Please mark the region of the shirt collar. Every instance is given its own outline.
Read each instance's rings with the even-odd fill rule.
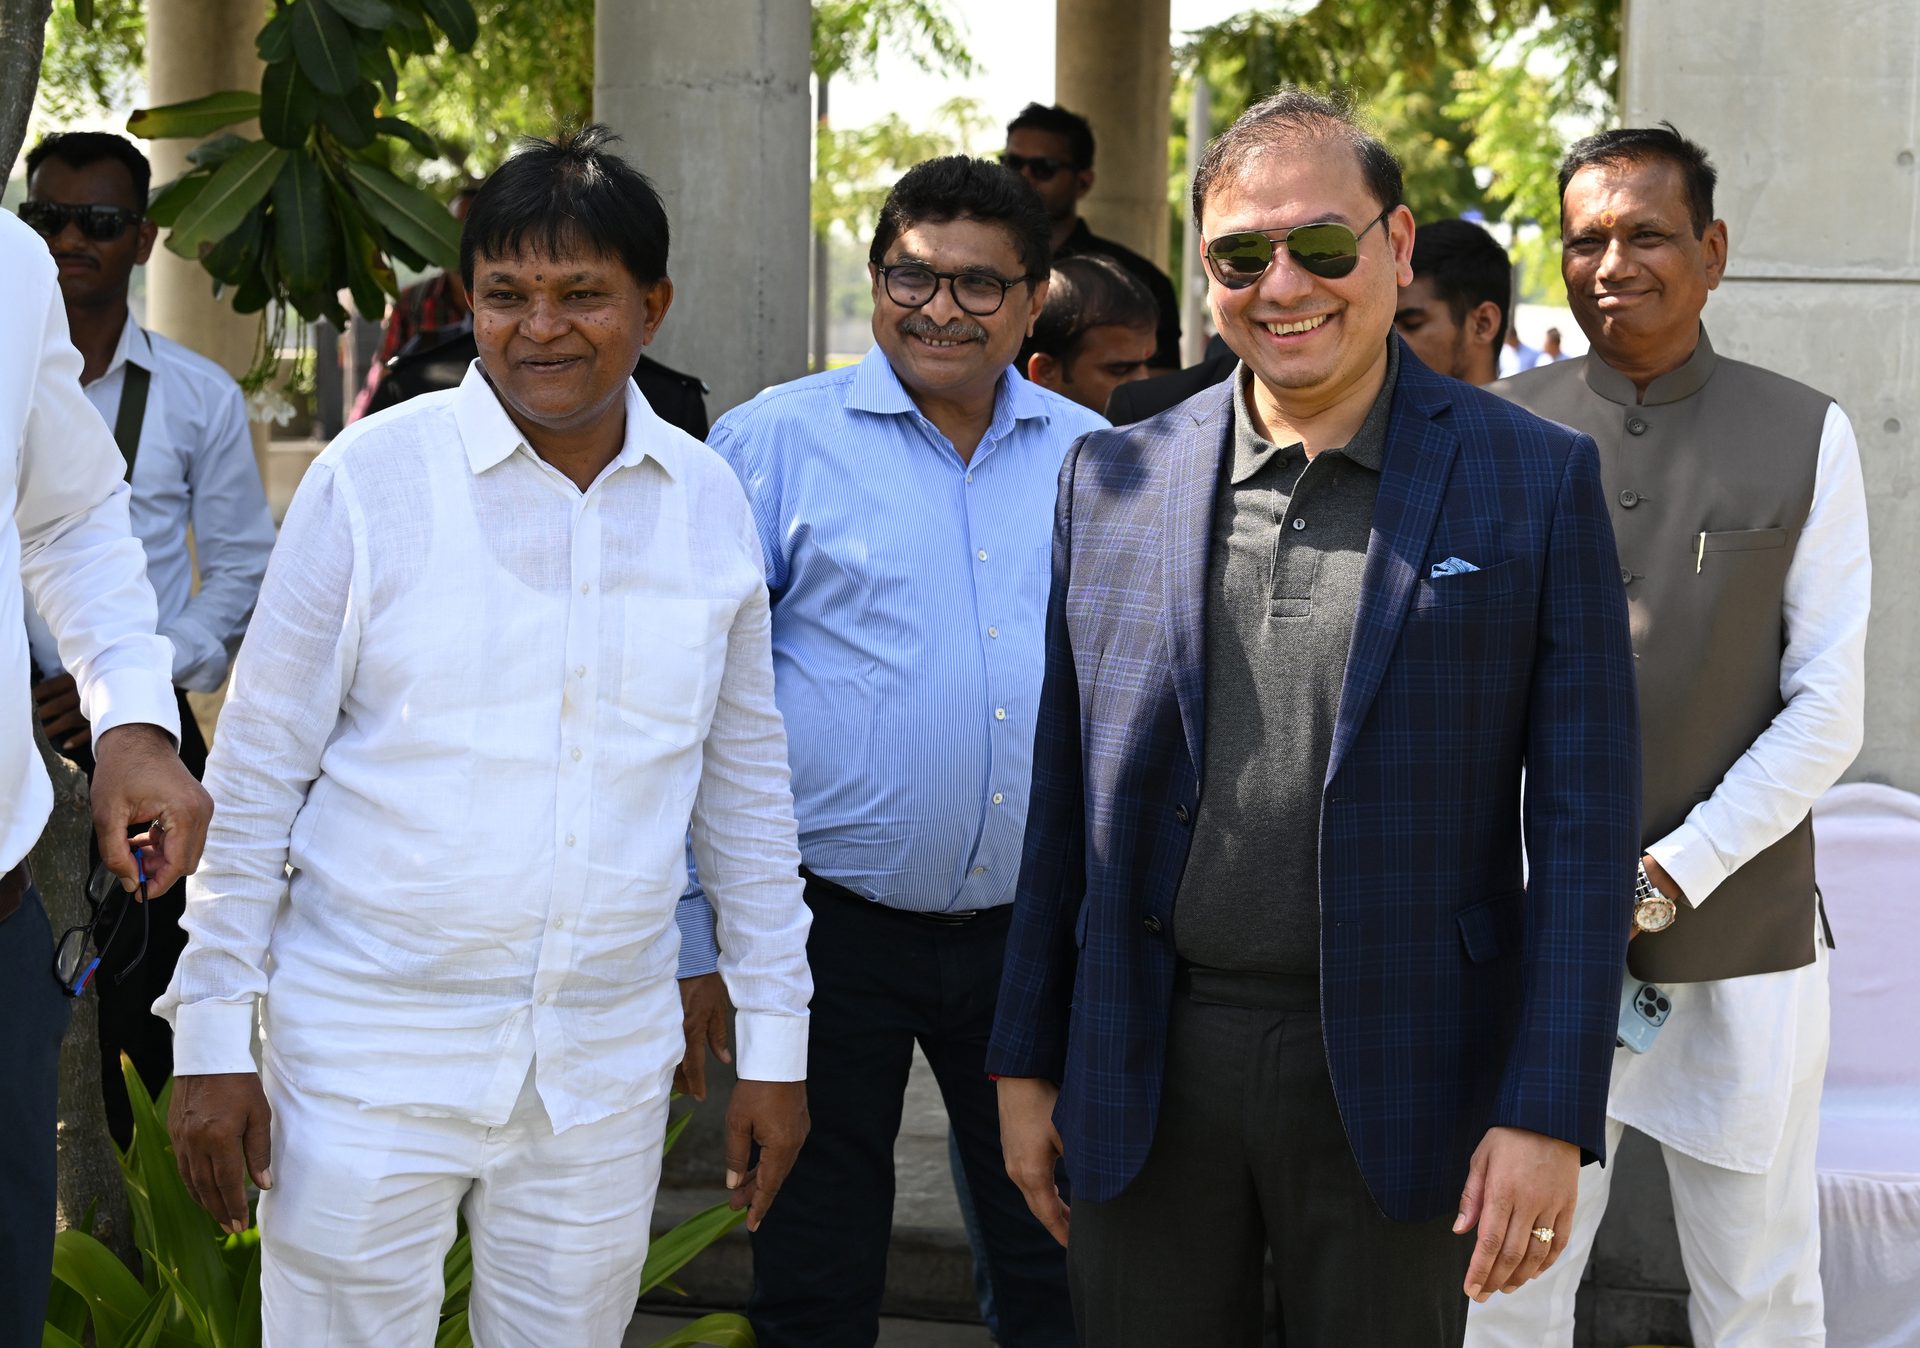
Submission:
[[[1338,453],[1377,473],[1382,469],[1388,423],[1400,367],[1400,343],[1390,335],[1387,343],[1388,365],[1385,379],[1362,423],[1347,445],[1323,452]],[[1251,373],[1243,362],[1235,371],[1232,412],[1235,430],[1229,482],[1239,484],[1251,477],[1277,453],[1285,457],[1298,449],[1298,441],[1281,450],[1262,438],[1255,429],[1248,405]]]
[[[857,365],[845,399],[848,409],[886,415],[917,414],[919,410],[897,375],[881,346],[877,342]],[[1030,419],[1051,420],[1051,409],[1039,390],[1009,365],[995,391],[995,412],[984,440],[996,439],[1010,431],[1013,422]]]
[[[485,376],[479,358],[473,360],[452,401],[455,421],[472,473],[479,475],[503,462],[524,445],[533,452]],[[650,457],[671,477],[678,477],[681,463],[674,433],[653,411],[630,378],[625,387],[626,428],[622,448],[613,461],[619,467],[631,467]]]
[[[1653,380],[1642,399],[1629,378],[1594,354],[1587,356],[1584,372],[1589,388],[1604,399],[1620,405],[1662,405],[1680,401],[1698,392],[1708,381],[1717,365],[1717,358],[1703,324],[1699,330],[1698,342],[1691,356],[1679,367]]]
[[[131,363],[146,369],[150,372],[154,369],[155,363],[151,339],[146,331],[129,312],[114,352],[100,378],[110,376],[124,364]]]

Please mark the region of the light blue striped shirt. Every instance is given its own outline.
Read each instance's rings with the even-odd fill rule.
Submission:
[[[970,911],[1011,903],[1021,857],[1044,648],[1052,519],[1059,468],[1076,438],[1108,424],[1103,417],[1008,371],[997,391],[992,421],[969,463],[916,407],[877,345],[859,364],[774,387],[721,418],[708,439],[745,485],[764,549],[772,609],[776,700],[786,722],[802,856],[810,871],[888,906],[921,911]]]

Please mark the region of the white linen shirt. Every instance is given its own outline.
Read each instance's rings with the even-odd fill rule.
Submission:
[[[61,661],[74,672],[81,704],[96,737],[121,724],[150,723],[178,739],[179,725],[167,641],[155,634],[155,603],[139,545],[130,532],[123,461],[99,416],[80,391],[81,357],[71,343],[55,268],[44,241],[9,212],[0,215],[0,274],[9,278],[14,318],[0,324],[0,712],[7,728],[0,735],[0,875],[12,870],[37,840],[53,803],[51,787],[33,737],[28,643],[23,617],[23,585],[58,634]]]
[[[256,1002],[264,1050],[280,1078],[301,1090],[498,1127],[507,1119],[530,1066],[556,1132],[631,1109],[658,1095],[685,1048],[674,972],[687,830],[717,913],[743,1078],[802,1079],[811,989],[784,729],[773,699],[768,598],[748,506],[734,475],[714,453],[659,419],[629,382],[624,447],[585,493],[528,448],[475,362],[461,385],[354,423],[314,462],[290,507],[233,680],[205,781],[217,805],[204,859],[187,892],[188,946],[156,1011],[173,1022],[178,1074],[251,1071]]]
[[[274,526],[254,456],[243,393],[233,379],[215,363],[160,335],[149,333],[129,316],[105,373],[84,387],[85,395],[110,429],[117,422],[129,361],[150,371],[151,383],[131,484],[131,527],[145,550],[148,576],[158,602],[159,632],[173,643],[172,682],[192,691],[211,692],[220,687],[246,628],[274,541]],[[28,628],[36,665],[48,675],[62,668],[50,633],[38,614],[29,609]],[[192,555],[187,546],[189,526],[195,541]],[[196,560],[201,584],[193,589]]]
[[[1871,591],[1866,502],[1858,448],[1850,421],[1837,405],[1829,405],[1819,447],[1813,500],[1783,586],[1786,643],[1778,678],[1785,707],[1678,828],[1646,849],[1681,887],[1690,906],[1704,905],[1721,882],[1796,825],[1850,764],[1861,746],[1865,689],[1864,653]],[[1735,1171],[1760,1174],[1771,1167],[1783,1134],[1792,1085],[1817,1070],[1827,1054],[1827,952],[1816,937],[1816,961],[1797,969],[1705,982],[1663,985],[1673,1009],[1652,1049],[1641,1056],[1617,1049],[1608,1106],[1609,1115],[1701,1161]]]

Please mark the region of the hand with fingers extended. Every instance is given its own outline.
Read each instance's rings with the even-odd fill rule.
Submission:
[[[1492,1127],[1473,1154],[1454,1232],[1463,1233],[1478,1226],[1474,1251],[1464,1283],[1465,1294],[1476,1302],[1486,1302],[1495,1291],[1511,1293],[1552,1266],[1566,1246],[1577,1198],[1580,1155],[1575,1145],[1521,1128]]]
[[[1061,1199],[1056,1180],[1056,1168],[1064,1150],[1052,1118],[1060,1088],[1046,1079],[1003,1077],[996,1082],[1002,1147],[1007,1173],[1022,1193],[1033,1215],[1063,1247],[1069,1243],[1069,1208]]]
[[[108,729],[95,739],[95,769],[91,789],[91,807],[101,860],[130,893],[137,886],[137,873],[129,845],[143,848],[149,895],[159,896],[198,867],[213,811],[212,799],[181,762],[167,733],[150,724],[124,724]],[[129,840],[128,827],[150,823],[153,827]]]
[[[741,1079],[734,1086],[727,1114],[725,1133],[726,1187],[732,1192],[729,1202],[733,1210],[748,1209],[747,1230],[757,1231],[791,1169],[810,1128],[804,1081],[780,1082]],[[760,1148],[756,1163],[753,1158],[753,1146]]]
[[[261,1190],[272,1188],[270,1127],[271,1112],[256,1072],[183,1076],[175,1077],[168,1124],[179,1171],[191,1196],[230,1234],[244,1230],[249,1221],[244,1181],[249,1174]]]
[[[708,1050],[723,1063],[731,1065],[733,1060],[728,1044],[727,1016],[730,1004],[724,981],[717,972],[678,980],[678,984],[683,1012],[683,1029],[685,1037],[685,1055],[673,1078],[673,1090],[702,1101],[706,1098],[705,1069]]]

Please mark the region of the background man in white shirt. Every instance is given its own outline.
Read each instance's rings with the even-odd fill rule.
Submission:
[[[1780,1348],[1824,1344],[1815,1153],[1828,1035],[1827,957],[1814,882],[1810,808],[1852,761],[1861,744],[1870,571],[1865,500],[1857,445],[1847,416],[1825,395],[1780,375],[1715,354],[1700,316],[1727,263],[1727,227],[1713,216],[1714,171],[1702,149],[1665,126],[1604,132],[1575,145],[1561,167],[1563,278],[1591,352],[1494,386],[1528,409],[1592,434],[1598,444],[1632,625],[1641,713],[1644,847],[1628,966],[1669,995],[1671,1017],[1646,1054],[1617,1050],[1608,1103],[1608,1154],[1629,1124],[1660,1142],[1669,1173],[1690,1297],[1692,1340],[1702,1348]],[[1529,1288],[1472,1308],[1467,1343],[1477,1348],[1571,1345],[1574,1297],[1615,1171],[1586,1167],[1566,1256]]]
[[[667,220],[657,194],[593,126],[555,144],[532,141],[482,188],[464,225],[461,258],[480,356],[462,384],[355,423],[310,468],[286,519],[208,767],[219,820],[186,908],[190,943],[159,1010],[175,1024],[177,1074],[170,1126],[191,1191],[230,1230],[246,1225],[245,1174],[260,1184],[266,1343],[425,1346],[433,1340],[457,1209],[473,1238],[472,1325],[477,1341],[615,1346],[632,1318],[659,1169],[670,1077],[686,1052],[675,972],[687,829],[720,927],[720,969],[735,1007],[739,1077],[728,1114],[727,1182],[757,1228],[804,1137],[809,974],[785,736],[773,696],[767,587],[745,494],[720,458],[652,413],[627,376],[668,310]]]
[[[32,735],[28,650],[20,603],[22,588],[47,617],[94,732],[97,763],[90,801],[104,861],[131,886],[136,873],[127,828],[160,822],[137,838],[152,885],[162,889],[198,864],[211,802],[175,756],[177,723],[165,642],[154,633],[155,607],[138,544],[129,532],[126,489],[112,441],[78,386],[82,360],[69,341],[53,265],[39,241],[20,222],[0,215],[0,274],[7,278],[12,317],[0,327],[0,693],[7,723],[0,735],[0,1081],[0,1133],[7,1150],[0,1172],[0,1344],[39,1342],[49,1281],[54,1220],[56,1083],[59,1042],[68,1018],[68,999],[52,971],[53,935],[24,860],[51,810],[52,791]]]
[[[206,747],[184,694],[219,689],[243,635],[272,548],[275,531],[255,461],[243,396],[236,382],[213,362],[136,323],[127,304],[132,271],[147,260],[158,231],[144,216],[151,169],[138,149],[117,134],[86,132],[49,135],[27,155],[28,193],[19,214],[44,237],[55,262],[71,338],[83,357],[83,392],[116,436],[132,493],[131,518],[158,604],[159,632],[170,640],[181,728],[180,757],[196,777],[204,770]],[[130,1142],[132,1125],[119,1058],[125,1050],[154,1094],[172,1073],[171,1034],[149,1009],[169,979],[185,938],[179,926],[185,886],[153,899],[148,955],[125,981],[101,980],[99,1035],[108,1123],[122,1147]],[[29,603],[26,618],[34,667],[36,708],[49,740],[91,773],[88,723],[46,623]]]

